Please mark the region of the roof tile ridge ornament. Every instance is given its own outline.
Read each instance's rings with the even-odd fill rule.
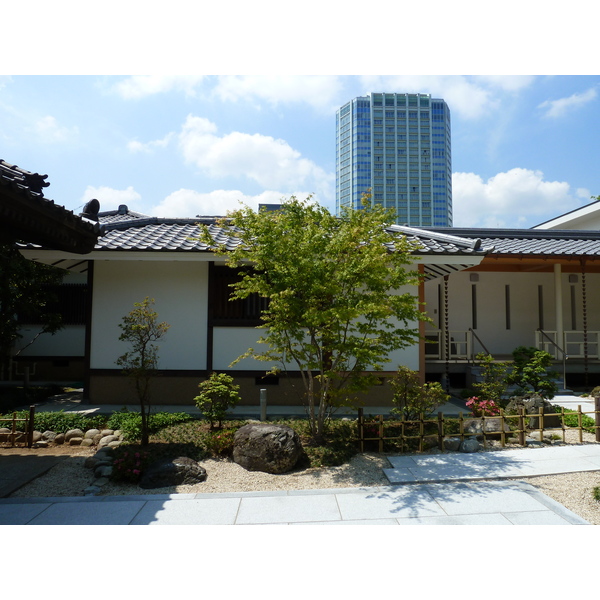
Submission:
[[[482,238],[477,238],[473,239],[421,229],[407,226],[401,226],[393,224],[387,227],[387,229],[395,232],[422,237],[429,238],[439,242],[445,242],[477,251],[486,252],[492,252],[494,249],[494,245],[482,247]]]
[[[47,187],[51,184],[46,181],[48,175],[46,174],[42,175],[38,173],[34,173],[21,168],[16,165],[7,162],[0,158],[0,171],[9,171],[12,176],[13,180],[17,185],[21,182],[25,186],[32,192],[34,192],[43,196],[43,188]]]
[[[96,199],[92,199],[84,205],[82,213],[79,213],[81,217],[97,223],[99,219],[100,202]]]

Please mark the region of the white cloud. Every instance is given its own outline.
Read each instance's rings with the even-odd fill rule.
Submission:
[[[94,187],[96,186],[88,186],[82,196],[80,201],[84,204],[93,199],[97,199],[100,204],[100,211],[115,210],[120,204],[126,204],[131,210],[136,210],[136,206],[141,206],[141,196],[131,185],[124,190],[119,190],[104,186]]]
[[[184,76],[176,75],[172,76],[152,75],[140,75],[128,77],[115,84],[114,89],[120,96],[126,99],[137,99],[151,95],[173,91],[183,91],[186,95],[195,96],[195,89],[203,80],[206,76]]]
[[[253,98],[265,100],[274,105],[282,103],[306,103],[319,110],[330,111],[338,107],[338,95],[342,88],[341,77],[320,75],[314,76],[243,76],[230,75],[219,77],[214,92],[221,100],[236,101],[241,100],[245,102]]]
[[[494,87],[497,87],[508,92],[516,92],[533,84],[536,78],[535,76],[517,75],[484,75],[482,76],[477,76],[473,79],[476,81],[480,80]]]
[[[544,116],[548,118],[558,118],[564,116],[567,112],[585,105],[586,104],[595,100],[597,96],[597,92],[595,88],[591,88],[580,94],[576,93],[566,98],[562,98],[557,100],[548,100],[538,105],[538,108],[545,110]]]
[[[190,115],[183,126],[179,138],[180,147],[186,161],[193,164],[212,177],[219,178],[242,176],[255,182],[267,189],[282,189],[286,193],[293,193],[297,188],[307,189],[330,196],[335,175],[327,172],[310,160],[305,158],[285,141],[264,135],[235,132],[219,136],[216,125],[207,119]]]
[[[256,210],[259,204],[279,204],[284,197],[281,193],[273,191],[266,191],[258,195],[247,195],[238,190],[217,190],[207,193],[202,193],[187,189],[181,189],[172,193],[156,206],[151,208],[152,216],[167,217],[223,216],[229,211],[240,208],[240,202]]]
[[[467,77],[459,76],[426,76],[405,75],[384,77],[374,76],[363,77],[362,80],[365,87],[365,93],[379,91],[391,91],[401,93],[429,93],[435,98],[443,98],[447,103],[452,113],[467,119],[477,119],[483,116],[492,109],[496,107],[497,103],[491,91],[479,83],[470,81]]]
[[[535,78],[527,76],[467,76],[445,75],[440,76],[430,75],[402,75],[398,76],[365,76],[361,78],[364,89],[364,93],[382,91],[405,93],[428,93],[435,97],[445,99],[453,115],[457,115],[466,120],[477,120],[490,114],[500,106],[503,95],[507,93],[514,93],[532,84]]]
[[[480,176],[473,173],[453,173],[453,224],[458,227],[529,227],[547,218],[552,218],[580,206],[580,202],[573,197],[568,182],[544,181],[542,172],[519,168],[515,168],[506,172],[500,173],[484,181]]]
[[[55,117],[51,116],[45,116],[34,123],[32,130],[38,141],[45,143],[54,143],[67,141],[72,138],[78,135],[78,127],[68,128],[60,125]]]
[[[168,133],[164,138],[144,143],[134,140],[128,142],[127,147],[132,153],[152,153],[155,149],[160,148],[164,148],[168,146],[170,142],[173,137],[173,133]]]

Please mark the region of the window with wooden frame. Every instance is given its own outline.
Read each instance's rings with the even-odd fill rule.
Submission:
[[[230,300],[233,289],[231,285],[240,280],[239,270],[224,266],[211,265],[209,272],[209,311],[211,322],[216,325],[225,326],[257,326],[261,324],[260,314],[268,307],[268,300],[252,293],[248,298]]]

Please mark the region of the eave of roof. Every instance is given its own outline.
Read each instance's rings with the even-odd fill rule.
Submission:
[[[555,257],[600,257],[600,232],[596,231],[532,229],[499,229],[451,228],[452,233],[462,238],[477,239],[494,247],[488,256],[492,256]],[[432,229],[424,228],[428,231],[440,232],[449,230]]]
[[[51,200],[44,198],[43,189],[48,186],[47,176],[27,171],[0,159],[0,234],[3,239],[36,244],[72,253],[83,254],[92,251],[104,228],[98,223],[92,222],[75,215],[61,206],[57,205]]]

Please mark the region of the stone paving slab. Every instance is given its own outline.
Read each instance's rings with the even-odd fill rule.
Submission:
[[[500,479],[579,472],[595,471],[600,469],[600,443],[576,446],[561,446],[546,448],[505,450],[501,451],[470,453],[449,453],[434,455],[389,456],[388,460],[393,467],[382,469],[391,484],[439,482],[461,480]]]
[[[529,484],[521,482],[491,481],[340,489],[312,490],[256,495],[248,493],[182,495],[172,494],[160,499],[148,495],[132,498],[125,496],[62,499],[51,503],[46,499],[0,499],[0,525],[228,525],[436,525],[524,525],[528,524],[567,525],[588,523]]]

